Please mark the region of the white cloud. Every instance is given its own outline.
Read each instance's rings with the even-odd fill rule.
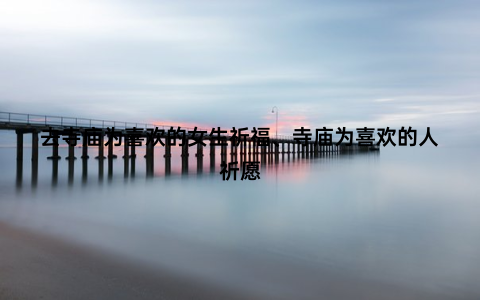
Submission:
[[[35,39],[35,35],[51,36],[54,38],[65,37],[71,40],[75,38],[96,38],[138,40],[145,40],[169,42],[200,42],[206,40],[210,41],[219,39],[232,42],[231,34],[226,23],[223,18],[206,18],[171,14],[167,5],[162,6],[161,14],[156,16],[146,16],[134,11],[128,11],[128,7],[121,6],[121,2],[105,2],[85,0],[81,1],[75,0],[47,0],[43,1],[27,0],[3,1],[0,7],[0,34],[14,34],[18,36]]]
[[[141,120],[166,116],[171,120],[180,119],[194,122],[259,124],[275,104],[280,111],[314,126],[400,126],[407,123],[445,128],[479,124],[479,71],[476,53],[480,51],[478,40],[469,38],[475,33],[455,34],[475,26],[477,20],[468,16],[467,21],[458,23],[463,14],[476,10],[460,3],[451,10],[434,1],[428,1],[428,11],[421,9],[426,3],[406,2],[385,5],[375,2],[357,4],[350,1],[323,3],[312,1],[177,1],[8,0],[0,2],[0,109],[22,112],[27,108],[32,113],[99,115],[110,113],[109,118]],[[449,38],[443,39],[444,29]]]

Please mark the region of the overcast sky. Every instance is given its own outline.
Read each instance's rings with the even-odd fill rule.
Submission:
[[[35,0],[0,0],[0,111],[6,111],[173,124],[197,124],[201,126],[274,126],[273,106],[279,107],[280,133],[291,134],[294,127],[305,126],[389,127],[413,126],[423,129],[429,125],[441,145],[473,138],[480,141],[480,1],[405,0],[401,1],[267,1],[220,1],[198,0],[187,1]]]

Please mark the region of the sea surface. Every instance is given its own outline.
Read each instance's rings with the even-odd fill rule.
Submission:
[[[55,171],[54,162],[46,159],[52,148],[41,147],[37,175],[33,174],[29,148],[25,149],[23,166],[17,168],[15,148],[0,148],[0,221],[61,239],[78,245],[117,255],[144,265],[194,277],[223,286],[281,298],[300,299],[328,298],[328,282],[359,284],[375,282],[374,286],[395,287],[396,291],[413,290],[433,296],[437,299],[480,299],[480,160],[476,148],[417,147],[387,147],[378,152],[321,155],[317,157],[286,155],[261,166],[259,181],[240,180],[241,169],[236,180],[222,181],[219,150],[213,168],[206,147],[204,160],[199,165],[192,146],[187,170],[182,167],[179,148],[172,151],[171,169],[166,171],[163,147],[155,148],[154,176],[147,176],[144,149],[137,149],[134,171],[130,163],[125,174],[122,146],[114,149],[119,158],[112,161],[95,159],[96,149],[89,149],[90,159],[85,162],[79,158],[69,165],[66,148],[60,148],[61,159]],[[76,156],[81,157],[81,149],[76,147]]]

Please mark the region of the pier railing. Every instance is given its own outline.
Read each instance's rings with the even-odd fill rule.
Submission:
[[[148,123],[130,122],[83,118],[59,116],[40,115],[8,112],[4,112],[0,111],[0,123],[6,123],[10,125],[28,125],[49,126],[53,127],[58,126],[65,127],[86,128],[90,128],[94,127],[103,129],[115,127],[115,129],[125,129],[134,127],[141,129],[153,128],[157,127],[160,129],[168,130],[172,127],[177,128],[178,126],[154,123]],[[270,139],[283,140],[293,140],[293,136],[281,135],[275,136],[270,134]],[[209,134],[212,128],[197,128],[198,131],[205,131]],[[193,131],[194,127],[181,127],[181,128],[189,131]],[[229,137],[232,135],[228,133],[221,135]]]

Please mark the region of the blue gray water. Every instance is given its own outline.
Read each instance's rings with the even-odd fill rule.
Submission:
[[[46,160],[51,150],[41,146],[37,180],[32,185],[30,150],[26,148],[22,176],[16,173],[15,148],[0,148],[0,221],[54,236],[79,245],[111,253],[144,264],[199,278],[216,284],[267,295],[295,299],[322,297],[318,282],[339,281],[352,284],[374,283],[374,287],[395,287],[395,291],[412,290],[431,295],[436,299],[480,299],[480,162],[477,149],[449,148],[387,148],[377,153],[373,152],[355,155],[330,155],[312,159],[286,156],[261,168],[261,179],[256,181],[222,181],[218,156],[215,170],[211,170],[208,155],[204,158],[203,172],[198,172],[196,158],[190,154],[189,173],[182,173],[180,154],[177,148],[173,153],[171,173],[166,175],[162,148],[156,148],[154,178],[147,178],[143,153],[138,150],[134,176],[125,177],[121,149],[116,149],[119,158],[114,161],[110,175],[106,159],[99,175],[99,162],[91,157],[88,161],[88,173],[82,175],[82,159],[75,160],[73,176],[68,176],[68,162],[63,159],[59,162],[57,180],[53,180],[52,161]],[[59,153],[65,158],[67,149],[61,148]],[[82,149],[76,149],[78,157]]]

